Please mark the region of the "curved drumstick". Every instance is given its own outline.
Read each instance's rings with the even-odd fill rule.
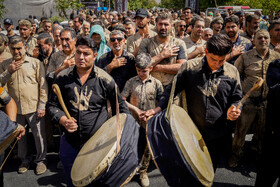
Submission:
[[[263,79],[259,77],[257,81],[255,82],[253,86],[243,97],[239,102],[237,105],[237,109],[241,108],[250,95],[255,91],[261,87],[264,81]]]
[[[72,119],[72,118],[69,113],[67,109],[63,100],[61,92],[59,86],[57,84],[53,84],[52,87],[52,88],[54,92],[57,96],[60,104],[63,110],[66,115],[66,116],[68,119]],[[75,131],[77,130],[76,128]]]

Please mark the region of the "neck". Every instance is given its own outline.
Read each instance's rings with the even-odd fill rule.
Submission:
[[[113,50],[113,54],[117,57],[120,57],[122,55],[123,51],[123,49],[119,50]]]
[[[139,28],[138,32],[140,33],[138,34],[147,34],[149,32],[149,28],[147,23],[146,25],[143,29]]]
[[[189,18],[185,19],[185,21],[188,25],[189,24],[192,18]]]
[[[252,36],[254,33],[251,32],[249,28],[246,29],[246,30],[249,35]]]
[[[170,35],[169,35],[166,37],[161,37],[158,35],[157,34],[157,39],[160,43],[164,43],[169,41],[170,39]]]
[[[178,35],[181,36],[179,37],[184,36],[185,32],[184,31],[180,31],[179,33],[178,31]]]
[[[276,46],[280,44],[280,41],[275,40],[271,38],[271,44],[274,46]]]
[[[64,51],[64,52],[67,56],[71,56],[69,55],[74,54],[75,50],[75,47],[72,51],[68,52]]]
[[[213,35],[216,34],[220,33],[220,30],[215,30],[214,28],[213,33]]]
[[[192,33],[191,32],[191,36],[190,36],[192,41],[195,43],[197,43],[201,38],[202,37],[198,37],[196,36]]]
[[[236,36],[229,38],[233,41],[231,42],[236,42],[237,38],[238,38],[238,34],[234,35]]]
[[[78,68],[77,69],[77,74],[78,74],[82,85],[85,83],[88,78],[88,77],[90,74],[92,70],[93,66],[92,67],[88,69]]]
[[[263,58],[268,54],[269,50],[269,48],[265,48],[267,49],[256,49],[262,58]]]
[[[48,57],[50,57],[53,51],[53,47],[52,47],[49,52],[48,55]]]

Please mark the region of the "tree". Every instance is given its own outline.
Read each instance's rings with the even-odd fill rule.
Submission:
[[[185,6],[185,0],[161,0],[160,7],[165,8],[178,10],[184,8]]]
[[[70,9],[75,10],[79,9],[85,6],[78,1],[80,0],[56,0],[56,7],[59,13],[59,16],[63,17],[68,18],[66,11]]]
[[[128,0],[128,6],[130,10],[136,10],[140,8],[145,8],[143,9],[152,8],[158,5],[159,4],[155,1],[157,0]]]
[[[3,18],[4,14],[8,11],[7,10],[4,5],[4,3],[3,5],[4,0],[0,0],[0,18]]]

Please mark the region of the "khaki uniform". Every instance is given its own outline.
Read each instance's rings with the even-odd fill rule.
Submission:
[[[45,73],[43,65],[39,60],[31,57],[25,56],[24,61],[20,69],[15,72],[11,75],[8,71],[9,66],[13,60],[12,58],[4,61],[0,65],[0,73],[2,73],[2,77],[0,79],[2,85],[7,84],[7,89],[9,94],[15,101],[17,105],[18,114],[17,115],[17,122],[22,125],[28,124],[26,132],[30,127],[34,137],[37,153],[35,160],[36,163],[42,162],[46,160],[46,142],[44,122],[44,118],[37,118],[37,109],[45,110],[45,106],[47,101],[48,88],[45,79]],[[34,150],[29,146],[33,145],[28,141],[28,135],[24,135],[19,142],[18,151],[18,155],[21,159],[23,163],[30,163],[32,160],[32,154],[31,150]]]
[[[131,53],[133,53],[137,47],[139,47],[143,39],[141,35],[138,32],[133,35],[129,37],[128,36],[127,43],[127,51]],[[149,34],[150,38],[153,37],[157,35],[157,33],[151,30],[149,30]]]
[[[199,40],[195,43],[191,40],[191,36],[190,35],[182,39],[185,43],[187,48],[187,53],[189,54],[193,52],[196,48],[197,46],[201,46],[206,45],[206,41],[202,39]]]
[[[165,44],[158,41],[156,36],[155,36],[151,38],[147,38],[143,40],[142,41],[139,48],[139,52],[137,53],[145,52],[143,53],[148,53],[153,57],[161,53],[163,49],[165,46]],[[163,86],[167,86],[172,80],[175,75],[162,72],[151,72],[151,75],[160,81],[163,85]],[[180,50],[183,50],[185,54],[185,58],[187,58],[187,49],[185,43],[180,39],[172,37],[171,39],[170,37],[169,43],[167,46],[167,47],[175,45],[176,46],[180,47]],[[173,64],[177,63],[178,57],[177,56],[173,56],[173,57],[166,58],[162,60],[159,64],[163,65],[164,64],[166,65]]]
[[[6,51],[5,49],[2,54],[0,56],[0,63],[1,63],[5,60],[10,59],[8,58],[12,58],[12,57],[11,53]]]
[[[240,157],[246,134],[251,125],[255,123],[255,138],[257,145],[257,149],[259,153],[261,150],[261,145],[264,133],[265,127],[266,106],[267,100],[268,88],[265,80],[262,87],[255,91],[244,104],[241,115],[238,119],[232,146],[234,156]],[[240,73],[241,79],[241,84],[244,95],[252,88],[256,80],[260,77],[266,80],[266,74],[269,63],[276,59],[280,59],[280,54],[270,49],[267,56],[263,60],[260,56],[255,48],[243,54],[236,60],[235,65]]]
[[[26,43],[27,48],[27,52],[28,56],[34,57],[33,56],[33,51],[35,48],[37,44],[37,39],[34,37],[30,37]]]

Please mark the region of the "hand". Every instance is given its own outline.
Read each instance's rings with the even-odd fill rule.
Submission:
[[[228,109],[227,114],[227,119],[232,120],[230,121],[235,121],[240,115],[241,114],[241,110],[236,108],[237,107],[233,105]]]
[[[70,58],[70,60],[68,56],[64,61],[64,65],[67,69],[68,68],[74,65],[75,65],[75,62],[74,58]]]
[[[39,118],[43,118],[41,117],[45,116],[45,110],[37,109],[37,117]]]
[[[274,50],[280,53],[280,44],[279,44],[275,46]]]
[[[23,136],[25,135],[25,128],[21,125],[19,123],[19,130],[18,128],[19,133],[17,137],[18,140]]]
[[[23,61],[17,61],[13,60],[9,66],[8,68],[8,72],[11,74],[12,74],[21,68]]]
[[[202,55],[204,54],[206,46],[204,44],[203,46],[201,45],[198,46],[197,45],[195,50],[197,54],[197,56]]]
[[[163,57],[164,58],[168,58],[173,56],[177,56],[178,55],[177,52],[179,52],[179,47],[178,47],[174,45],[170,47],[165,46],[162,51],[161,53]]]
[[[113,69],[121,67],[126,65],[127,61],[124,57],[119,58],[117,59],[116,55],[110,64],[113,66]]]
[[[244,53],[244,51],[245,47],[240,45],[238,46],[234,46],[232,50],[232,54],[233,58],[235,56],[241,55],[240,54]]]
[[[76,119],[73,118],[73,117],[70,119],[69,119],[65,116],[63,116],[59,121],[60,124],[65,127],[66,130],[70,133],[72,133],[76,131],[78,127]]]
[[[34,58],[38,58],[39,54],[40,54],[39,49],[37,46],[36,48],[34,48],[33,52],[33,56]]]

